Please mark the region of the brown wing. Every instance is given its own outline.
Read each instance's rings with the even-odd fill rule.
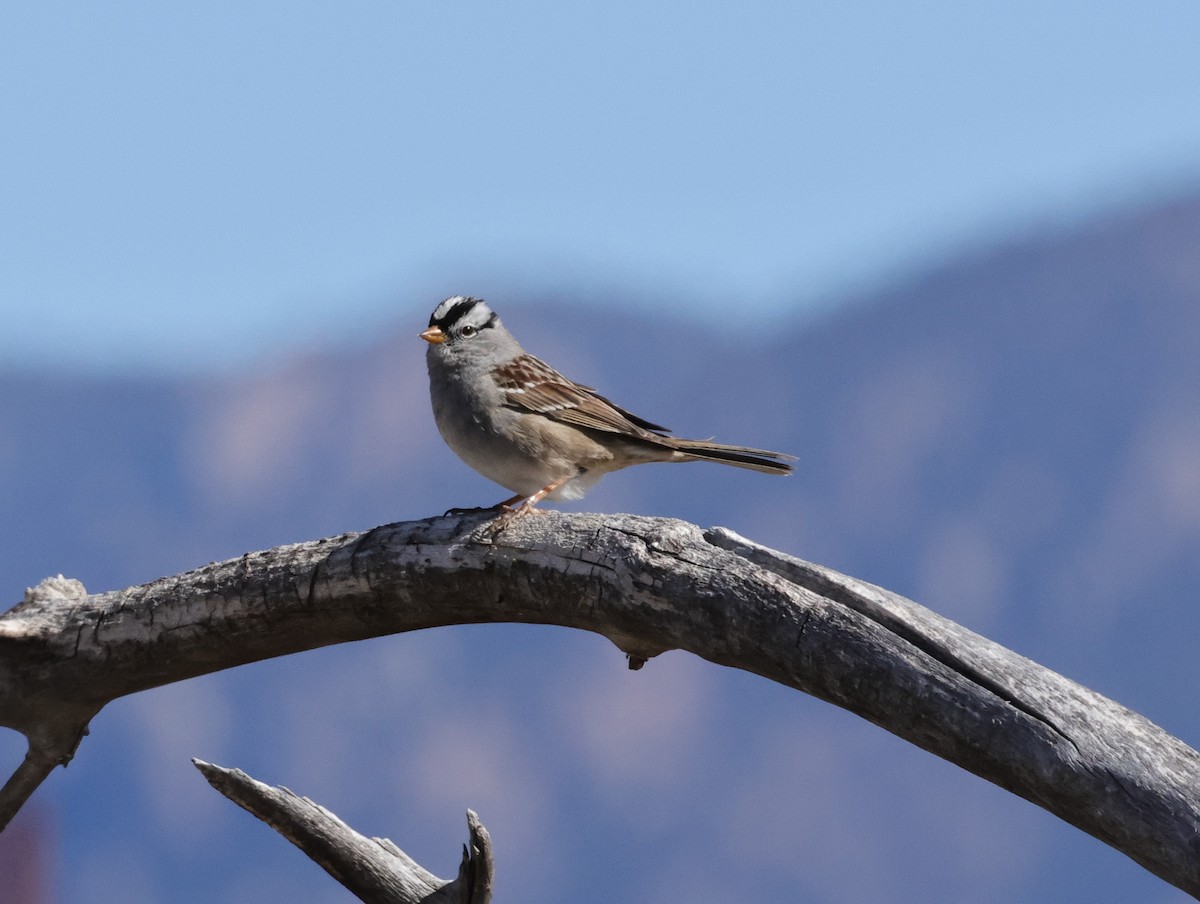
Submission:
[[[661,434],[670,433],[669,429],[645,420],[615,405],[589,387],[574,383],[537,358],[526,354],[494,369],[497,382],[505,392],[507,405],[542,415],[567,424],[608,432],[641,435],[649,431]]]

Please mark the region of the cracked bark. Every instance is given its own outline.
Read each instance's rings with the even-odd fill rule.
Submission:
[[[488,534],[486,515],[455,516],[405,523],[251,554],[125,590],[91,595],[44,586],[0,618],[0,722],[27,734],[31,756],[0,794],[0,817],[5,823],[56,763],[68,761],[91,716],[116,697],[224,668],[333,643],[444,625],[506,621],[563,625],[603,634],[628,654],[633,667],[668,649],[683,649],[719,664],[748,671],[844,707],[907,740],[1023,797],[1106,842],[1192,896],[1200,896],[1200,754],[1134,712],[886,590],[754,544],[722,528],[707,529],[668,519],[548,513]]]

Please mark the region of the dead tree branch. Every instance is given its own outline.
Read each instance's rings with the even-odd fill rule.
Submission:
[[[494,864],[489,834],[472,810],[467,812],[470,841],[464,848],[458,876],[453,880],[440,879],[414,861],[390,840],[363,836],[325,808],[283,787],[266,786],[240,770],[228,769],[196,759],[192,761],[214,788],[283,835],[362,901],[372,904],[490,904]]]
[[[121,591],[85,596],[35,594],[0,618],[0,723],[26,733],[34,766],[0,790],[0,817],[10,817],[55,763],[68,761],[90,717],[116,697],[232,666],[329,644],[436,626],[492,622],[544,623],[579,628],[608,636],[637,664],[667,649],[684,649],[715,663],[748,671],[847,708],[874,723],[1031,801],[1120,850],[1170,883],[1200,897],[1200,755],[1141,716],[895,594],[751,543],[729,532],[665,519],[555,514],[526,518],[492,535],[483,516],[437,518],[268,550]]]

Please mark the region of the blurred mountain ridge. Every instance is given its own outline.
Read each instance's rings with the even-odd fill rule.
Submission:
[[[644,316],[587,304],[586,290],[568,308],[548,294],[490,300],[528,349],[635,412],[687,434],[797,453],[798,473],[784,480],[704,464],[636,468],[604,479],[575,509],[634,511],[723,524],[770,545],[895,589],[1146,714],[1194,745],[1200,741],[1194,706],[1200,537],[1200,194],[1001,244],[852,298],[825,316],[763,326],[748,309],[736,328],[718,332],[642,305]],[[0,371],[1,572],[11,600],[46,574],[65,572],[97,591],[141,582],[254,549],[495,501],[508,493],[470,472],[440,443],[429,412],[420,331],[436,298],[404,303],[394,331],[361,348],[281,356],[268,367],[214,378],[85,377]],[[918,829],[900,812],[873,812],[867,789],[850,778],[827,793],[881,828],[863,841],[863,866],[811,863],[802,851],[767,878],[748,854],[739,888],[770,897],[799,883],[806,901],[858,901],[877,888],[866,880],[816,879],[809,870],[871,873],[897,900],[947,900],[1008,860],[1008,871],[981,900],[1177,900],[1161,883],[1067,827],[1049,824],[983,790],[970,807],[998,807],[994,856],[986,845],[894,883],[878,870],[902,859],[895,844],[944,845],[955,804]],[[310,695],[322,668],[353,681],[356,648],[217,677],[195,705],[236,725],[277,701],[258,741],[224,740],[230,753],[270,762],[271,738],[313,739],[283,677],[302,669]],[[779,741],[763,723],[740,741],[705,726],[742,684],[710,684],[662,658],[677,700],[653,697],[612,718],[624,721],[640,706],[678,707],[698,680],[710,696],[680,731],[714,759],[767,763]],[[67,871],[85,877],[98,869],[83,851],[99,831],[88,785],[111,781],[118,749],[87,740],[61,789]],[[463,642],[419,640],[461,666],[427,664],[421,680],[455,688],[482,669],[522,672],[522,657],[558,655],[545,635],[507,633],[501,650],[470,630]],[[562,702],[535,683],[525,689],[543,703],[501,703],[493,733],[522,744],[556,744],[544,715]],[[619,879],[551,872],[530,899],[629,900]],[[370,774],[395,752],[355,742],[352,725],[326,761],[329,771]],[[618,752],[567,780],[547,777],[545,813],[559,812],[581,781],[600,785]],[[205,877],[203,900],[233,900],[246,856],[212,849],[212,863],[230,856],[230,878]],[[756,700],[754,721],[828,719],[767,694]],[[95,727],[137,749],[140,703]],[[153,806],[133,801],[127,844],[155,845]],[[700,868],[674,848],[668,863],[642,863],[651,879]],[[833,718],[825,742],[845,751],[858,731]],[[429,714],[423,728],[449,746],[463,739]],[[697,787],[669,788],[671,806],[696,807]],[[81,880],[58,882],[70,902],[90,900]],[[730,825],[758,824],[742,800]],[[947,781],[934,765],[919,765],[922,781]],[[390,825],[360,827],[410,845]],[[727,819],[717,794],[705,819]],[[900,755],[885,743],[877,770]],[[600,822],[616,831],[624,817],[607,812]],[[296,789],[336,809],[315,787]],[[369,726],[388,713],[371,711],[357,727]],[[179,865],[179,850],[154,856]]]

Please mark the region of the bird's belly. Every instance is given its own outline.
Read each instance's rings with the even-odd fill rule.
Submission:
[[[569,472],[540,461],[517,443],[505,439],[492,428],[485,427],[478,419],[444,418],[437,415],[436,420],[440,432],[447,445],[469,466],[478,473],[515,493],[528,497]]]

